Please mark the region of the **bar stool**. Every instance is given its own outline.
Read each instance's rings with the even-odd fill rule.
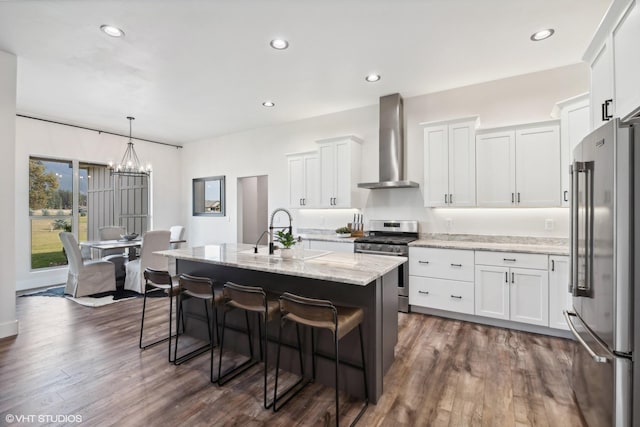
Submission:
[[[264,364],[263,404],[265,409],[270,408],[273,402],[267,404],[267,371],[268,367],[267,330],[267,323],[274,319],[279,310],[278,301],[273,298],[268,298],[264,290],[260,287],[246,286],[228,282],[223,286],[224,303],[222,333],[220,344],[220,351],[218,367],[218,378],[214,381],[213,374],[213,349],[211,355],[211,382],[217,382],[221,386],[263,360]],[[236,309],[244,310],[250,355],[246,361],[222,374],[222,359],[227,312]],[[249,321],[249,312],[256,313],[258,317],[258,326],[260,342],[260,359],[255,361]],[[264,336],[261,330],[264,323]],[[264,359],[263,356],[263,342],[264,344]]]
[[[173,302],[173,296],[178,294],[179,288],[173,281],[171,276],[167,271],[157,270],[150,268],[146,268],[144,272],[145,284],[139,343],[139,348],[143,350],[161,343],[168,340],[168,358],[169,362],[173,362],[171,355],[171,338],[177,336],[172,334]],[[147,297],[148,293],[163,291],[167,293],[169,297],[169,332],[167,337],[143,345],[143,334]]]
[[[214,344],[211,328],[211,319],[209,313],[209,306],[210,304],[217,340],[219,343],[219,338],[216,307],[224,300],[221,292],[216,293],[214,287],[214,283],[209,277],[199,277],[186,274],[180,274],[179,280],[177,332],[180,328],[180,319],[184,330],[184,323],[182,303],[185,297],[199,299],[203,301],[205,310],[208,331],[209,343],[198,348],[182,356],[178,357],[178,348],[179,334],[176,334],[174,354],[174,364],[179,365],[211,349],[213,351]]]
[[[280,319],[276,367],[273,408],[275,413],[311,381],[307,381],[300,385],[304,379],[304,371],[300,335],[298,326],[303,325],[311,328],[312,362],[312,377],[315,381],[316,373],[316,355],[314,329],[327,329],[333,334],[335,353],[335,392],[336,414],[336,426],[339,426],[339,377],[338,372],[339,362],[338,341],[358,326],[362,366],[358,368],[363,372],[365,399],[365,403],[350,426],[355,425],[364,413],[369,404],[367,378],[362,329],[362,322],[365,314],[361,308],[336,306],[326,300],[308,298],[285,292],[279,299],[281,318]],[[300,369],[302,378],[288,388],[279,397],[277,392],[282,330],[285,321],[295,322],[297,332]],[[277,406],[278,401],[285,397],[289,393],[291,393],[281,406]]]

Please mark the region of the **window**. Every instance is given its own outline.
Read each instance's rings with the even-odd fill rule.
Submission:
[[[193,216],[225,216],[225,176],[214,176],[216,177],[198,178],[193,179]]]
[[[30,158],[29,163],[29,212],[31,228],[31,265],[32,269],[44,268],[68,264],[62,249],[62,244],[58,236],[60,231],[72,231],[73,226],[73,170],[71,161],[65,161]]]
[[[100,227],[108,225],[124,225],[128,232],[141,234],[147,230],[150,216],[148,182],[147,178],[112,177],[105,165],[83,163],[76,161],[30,157],[29,162],[29,214],[31,226],[31,269],[39,269],[66,265],[67,261],[58,234],[62,231],[74,232],[79,241],[98,240],[98,231]]]

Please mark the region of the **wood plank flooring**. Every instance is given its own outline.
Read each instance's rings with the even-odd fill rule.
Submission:
[[[139,351],[137,343],[142,300],[137,298],[98,308],[84,307],[63,298],[41,297],[17,298],[17,313],[20,324],[20,335],[0,341],[0,418],[4,423],[6,414],[23,415],[80,415],[85,425],[156,426],[302,426],[335,425],[333,390],[313,383],[276,414],[262,407],[262,365],[258,365],[242,376],[222,387],[209,383],[209,353],[178,367],[168,364],[166,344]],[[385,392],[376,405],[370,405],[358,426],[582,426],[569,385],[572,341],[412,313],[400,314],[399,335],[395,362],[385,378]],[[148,321],[150,332],[164,333],[167,305],[165,298],[151,300]],[[341,394],[341,420],[345,426],[354,418],[361,402]]]

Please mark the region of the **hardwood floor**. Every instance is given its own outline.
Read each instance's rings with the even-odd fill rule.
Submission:
[[[0,419],[5,420],[6,415],[78,415],[85,425],[214,426],[301,426],[334,425],[333,389],[315,384],[309,386],[277,414],[262,408],[262,365],[256,366],[244,375],[222,387],[210,384],[208,353],[178,367],[168,364],[166,344],[139,351],[137,343],[142,300],[137,298],[98,308],[87,308],[62,298],[42,297],[20,297],[16,304],[21,333],[16,337],[0,340]],[[418,314],[400,314],[399,342],[396,348],[396,360],[385,378],[385,392],[376,405],[370,405],[358,426],[582,426],[569,386],[572,341]],[[161,333],[165,332],[166,299],[151,300],[148,325]],[[361,402],[341,395],[343,424],[347,425],[358,411]]]

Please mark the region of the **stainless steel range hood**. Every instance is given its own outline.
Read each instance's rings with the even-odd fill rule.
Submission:
[[[381,97],[379,105],[380,110],[379,123],[379,182],[361,183],[357,184],[359,188],[374,189],[403,188],[417,188],[419,184],[404,179],[404,130],[403,101],[401,96],[397,93]]]

